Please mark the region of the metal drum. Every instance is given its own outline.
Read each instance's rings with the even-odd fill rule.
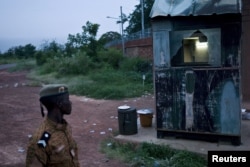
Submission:
[[[119,129],[119,133],[123,135],[132,135],[137,133],[138,132],[137,121],[137,113],[135,108],[132,108],[128,106],[119,106],[118,109],[118,117]]]

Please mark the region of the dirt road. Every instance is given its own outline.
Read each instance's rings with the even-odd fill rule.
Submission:
[[[27,72],[20,72],[10,73],[4,70],[0,70],[0,140],[0,167],[20,167],[25,166],[26,149],[29,137],[39,125],[43,119],[40,112],[39,98],[38,94],[40,87],[33,87],[29,86],[30,81],[25,77]],[[116,160],[109,159],[99,151],[99,143],[104,139],[114,134],[114,132],[118,132],[117,106],[126,104],[134,107],[138,109],[145,108],[153,108],[154,102],[154,98],[150,95],[137,98],[122,100],[98,100],[71,95],[70,99],[71,99],[73,106],[72,114],[64,118],[71,124],[73,131],[73,135],[78,144],[79,150],[79,157],[81,166],[94,167],[125,167],[126,165]]]

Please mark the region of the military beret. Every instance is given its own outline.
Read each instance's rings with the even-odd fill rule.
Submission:
[[[40,97],[40,98],[53,96],[62,95],[66,93],[68,93],[68,87],[64,84],[47,84],[49,85],[44,85],[41,89],[39,93]]]

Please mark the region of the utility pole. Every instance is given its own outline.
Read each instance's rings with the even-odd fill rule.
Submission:
[[[141,28],[142,38],[144,37],[144,0],[140,0],[141,2],[140,1],[141,5],[141,24],[142,30]]]
[[[125,56],[125,48],[124,39],[124,35],[123,24],[124,22],[122,10],[122,6],[120,6],[121,18],[121,27],[122,31],[121,29],[122,33],[121,31],[122,35],[121,33],[122,39],[122,46],[123,56]]]

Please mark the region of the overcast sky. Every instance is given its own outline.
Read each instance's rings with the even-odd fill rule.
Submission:
[[[122,6],[122,10],[127,16],[132,13],[135,8],[140,2],[140,0],[0,0],[0,50],[2,53],[11,47],[21,45],[23,46],[30,43],[38,47],[45,41],[50,41],[54,40],[61,44],[65,43],[69,34],[74,34],[82,32],[81,28],[88,20],[92,23],[96,23],[100,25],[97,37],[98,38],[103,34],[109,31],[115,31],[120,33],[120,25],[115,23],[118,20],[106,18],[108,16],[118,18],[120,15],[120,6]],[[124,28],[127,26],[125,23]]]

